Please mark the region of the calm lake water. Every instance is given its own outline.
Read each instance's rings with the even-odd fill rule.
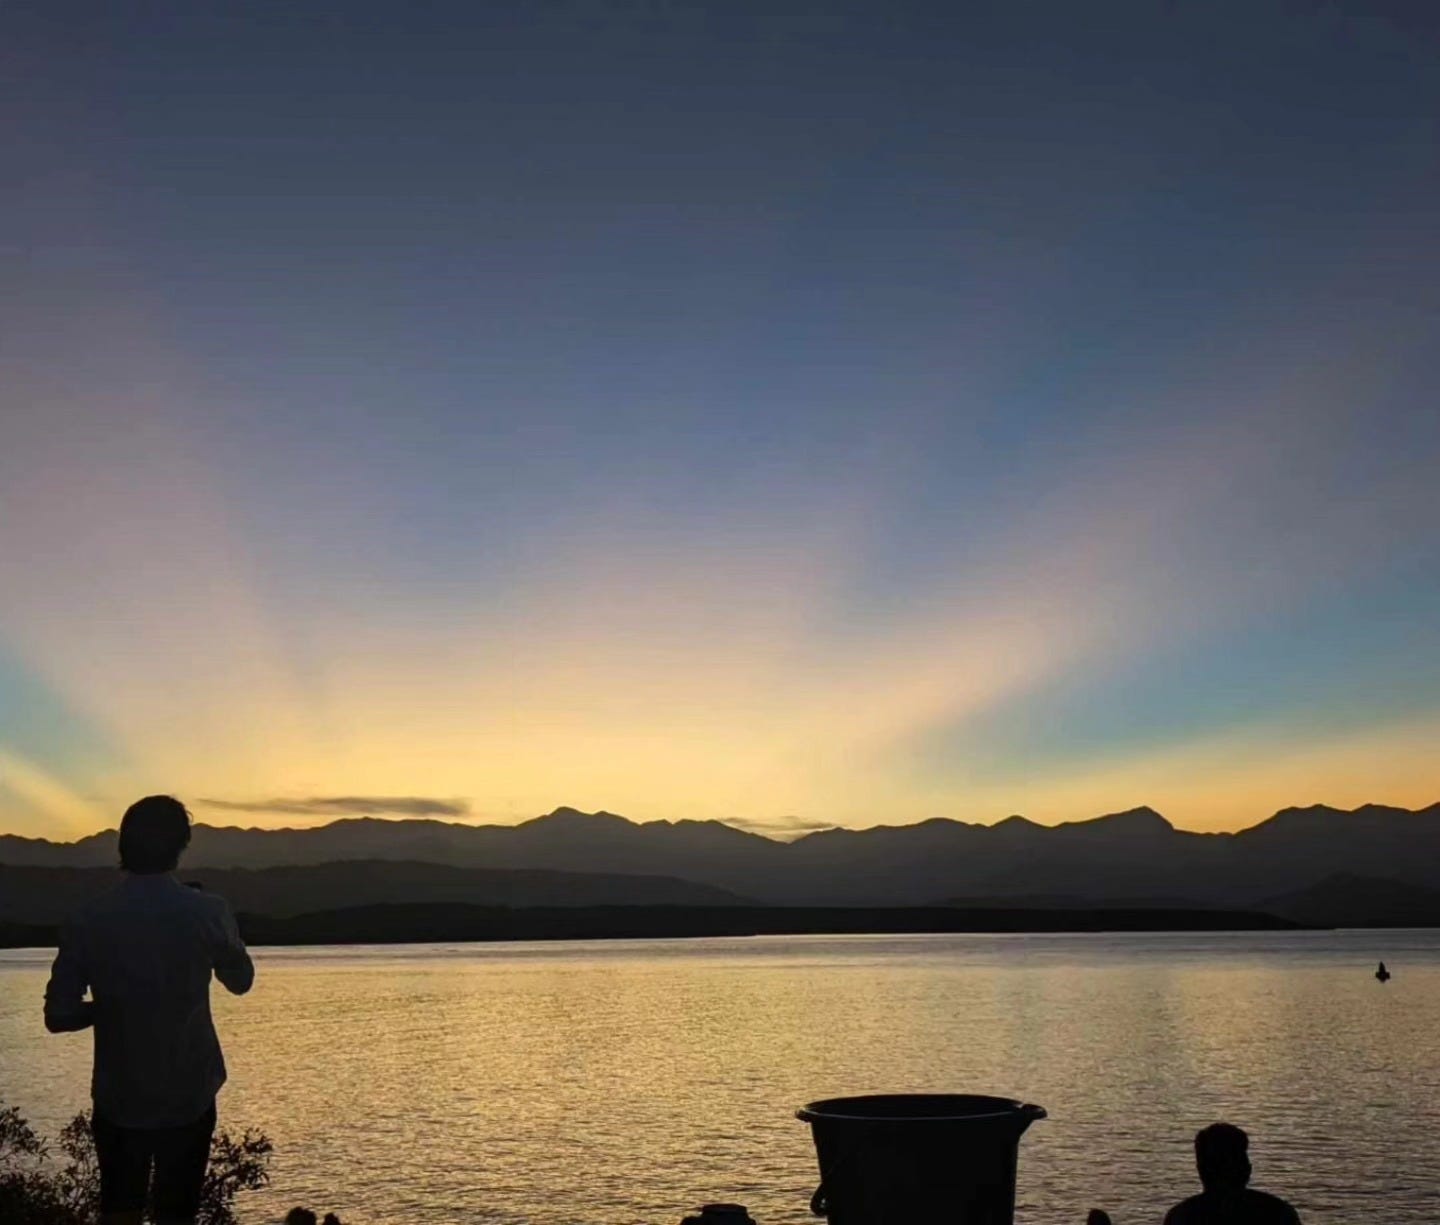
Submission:
[[[1119,1225],[1150,1223],[1195,1183],[1189,1143],[1195,1128],[1223,1117],[1250,1129],[1257,1185],[1291,1197],[1306,1222],[1429,1225],[1440,1219],[1440,932],[836,937],[260,950],[256,990],[238,1001],[217,992],[217,1014],[232,1076],[220,1102],[224,1126],[261,1125],[276,1141],[272,1189],[245,1201],[245,1225],[275,1220],[294,1202],[337,1208],[354,1225],[425,1222],[670,1223],[705,1199],[744,1201],[761,1225],[799,1225],[816,1179],[812,1141],[792,1111],[814,1097],[873,1091],[990,1092],[1041,1103],[1051,1113],[1021,1141],[1018,1219],[1036,1225],[1076,1225],[1090,1205],[1108,1206]],[[0,951],[0,1097],[51,1127],[86,1104],[89,1038],[44,1034],[39,1005],[49,954]],[[1382,957],[1396,976],[1383,988],[1370,974]]]

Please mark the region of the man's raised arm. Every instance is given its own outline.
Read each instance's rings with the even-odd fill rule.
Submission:
[[[254,965],[238,931],[238,926],[229,906],[223,899],[214,898],[217,908],[217,936],[213,950],[215,976],[231,993],[239,995],[249,991],[254,982]]]

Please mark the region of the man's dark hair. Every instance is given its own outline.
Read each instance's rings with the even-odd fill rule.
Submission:
[[[119,852],[121,867],[130,873],[155,874],[174,870],[191,837],[190,814],[181,802],[167,795],[153,795],[142,798],[129,807],[122,818],[119,833]]]
[[[1240,1128],[1224,1122],[1213,1124],[1202,1129],[1195,1135],[1195,1151],[1197,1168],[1201,1182],[1208,1189],[1241,1188],[1249,1182],[1251,1166],[1248,1156],[1248,1135]]]

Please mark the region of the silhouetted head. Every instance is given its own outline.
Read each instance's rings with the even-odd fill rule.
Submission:
[[[1225,1123],[1217,1123],[1201,1129],[1195,1136],[1196,1165],[1202,1185],[1208,1190],[1240,1189],[1248,1183],[1251,1173],[1251,1166],[1248,1156],[1248,1136],[1241,1128]]]
[[[139,874],[157,874],[171,871],[177,866],[181,854],[190,842],[190,816],[184,805],[171,796],[153,795],[144,798],[131,805],[122,818],[119,834],[119,852],[121,867],[128,872]]]

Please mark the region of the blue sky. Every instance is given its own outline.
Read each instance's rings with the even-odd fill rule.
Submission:
[[[21,6],[0,17],[7,55],[0,324],[0,828],[64,837],[100,826],[145,789],[256,805],[358,795],[443,798],[486,820],[517,820],[562,803],[635,815],[866,824],[941,816],[1058,820],[1145,802],[1198,829],[1243,826],[1285,803],[1433,802],[1440,789],[1429,746],[1440,727],[1439,234],[1440,23],[1422,4],[1024,4],[686,4]]]

